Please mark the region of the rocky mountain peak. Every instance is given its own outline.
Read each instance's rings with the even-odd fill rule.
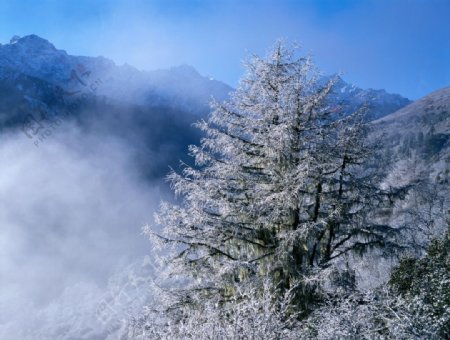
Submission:
[[[31,34],[23,37],[20,37],[16,35],[10,39],[10,45],[15,45],[19,46],[23,48],[28,52],[33,51],[31,50],[38,51],[57,51],[54,45],[47,40],[42,38],[35,34]]]

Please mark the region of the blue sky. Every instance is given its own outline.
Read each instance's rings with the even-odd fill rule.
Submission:
[[[0,43],[6,43],[14,35],[39,34],[70,54],[108,57],[119,64],[126,62],[141,69],[159,69],[186,63],[194,66],[203,74],[222,80],[234,86],[243,72],[241,60],[250,53],[263,54],[277,38],[282,37],[301,43],[304,52],[312,55],[324,73],[344,72],[344,78],[360,87],[382,88],[415,99],[450,84],[450,0],[271,0],[146,0],[96,0],[59,1],[55,0],[0,0]]]

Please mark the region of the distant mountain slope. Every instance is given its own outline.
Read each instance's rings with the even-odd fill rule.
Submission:
[[[409,237],[415,237],[415,242],[424,247],[430,239],[442,233],[446,224],[446,219],[450,218],[450,86],[432,93],[389,115],[373,122],[373,132],[371,137],[377,145],[380,155],[378,159],[385,176],[384,186],[389,187],[413,186],[405,201],[397,207],[397,213],[393,216],[399,224],[409,228]]]
[[[450,86],[432,93],[389,115],[374,121],[373,124],[377,131],[383,131],[386,137],[385,140],[386,146],[390,148],[392,152],[396,153],[398,157],[403,158],[414,153],[428,160],[433,159],[437,159],[450,162]]]
[[[441,123],[448,121],[450,109],[450,86],[436,91],[387,116],[376,121],[375,123],[383,123],[395,120],[399,122],[419,123],[421,121],[424,123],[436,123],[445,130],[449,130],[449,126]]]
[[[209,100],[213,97],[219,100],[224,100],[232,89],[224,83],[202,76],[192,67],[184,65],[166,70],[144,72],[126,64],[122,66],[117,66],[110,60],[103,57],[89,57],[68,55],[64,50],[58,50],[48,41],[35,35],[31,35],[12,39],[10,44],[0,45],[0,68],[12,70],[18,73],[34,77],[59,86],[68,91],[88,91],[95,87],[97,94],[123,101],[141,105],[148,105],[189,106],[192,112],[207,110]]]

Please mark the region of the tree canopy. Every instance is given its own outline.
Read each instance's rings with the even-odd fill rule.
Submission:
[[[254,55],[245,65],[247,71],[238,88],[225,103],[213,102],[210,119],[196,124],[205,134],[199,146],[190,146],[190,153],[195,159],[195,166],[185,166],[181,174],[172,171],[168,177],[180,203],[163,203],[156,219],[163,232],[146,229],[153,241],[162,248],[168,277],[180,277],[179,288],[170,290],[166,312],[178,323],[184,323],[189,315],[207,310],[213,305],[234,316],[236,309],[226,309],[230,304],[239,305],[248,298],[248,287],[262,296],[270,290],[274,309],[284,312],[279,318],[287,320],[294,315],[299,320],[306,317],[326,293],[350,290],[355,286],[354,272],[347,264],[349,256],[360,255],[375,247],[390,252],[398,246],[395,236],[399,230],[385,223],[383,217],[390,208],[397,193],[381,189],[370,163],[372,152],[366,140],[367,128],[363,118],[364,108],[351,115],[344,115],[342,107],[334,100],[333,89],[336,79],[321,77],[309,57],[298,56],[297,51],[279,41],[264,59]]]

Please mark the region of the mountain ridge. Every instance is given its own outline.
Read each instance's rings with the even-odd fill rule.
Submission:
[[[173,107],[179,105],[187,106],[191,112],[198,112],[204,116],[209,112],[209,101],[213,98],[219,101],[225,100],[233,89],[228,85],[220,81],[201,75],[194,67],[184,64],[166,69],[146,71],[141,71],[129,64],[117,65],[111,60],[101,56],[97,57],[75,56],[67,54],[65,50],[57,49],[52,43],[45,39],[33,34],[21,38],[16,36],[8,44],[0,45],[0,68],[8,68],[17,72],[40,78],[60,86],[68,91],[83,91],[83,81],[88,78],[101,82],[101,86],[97,86],[96,94],[140,105],[169,106]],[[367,114],[368,120],[374,120],[393,112],[410,103],[410,100],[397,94],[389,94],[385,90],[363,89],[347,83],[340,77],[335,87],[336,101],[342,106],[344,111],[348,113],[356,110],[370,101]]]
[[[70,55],[65,51],[58,49],[47,40],[35,35],[29,35],[24,37],[12,39],[9,44],[0,45],[0,68],[13,70],[17,72],[45,80],[70,91],[82,91],[86,89],[86,82],[98,80],[102,85],[97,87],[97,94],[128,102],[145,105],[172,105],[174,101],[179,101],[184,104],[188,104],[202,112],[206,111],[211,95],[215,96],[219,100],[225,99],[232,88],[222,82],[202,76],[192,66],[182,65],[165,70],[147,71],[140,71],[129,64],[117,65],[111,60],[101,56],[97,57],[76,56]]]

